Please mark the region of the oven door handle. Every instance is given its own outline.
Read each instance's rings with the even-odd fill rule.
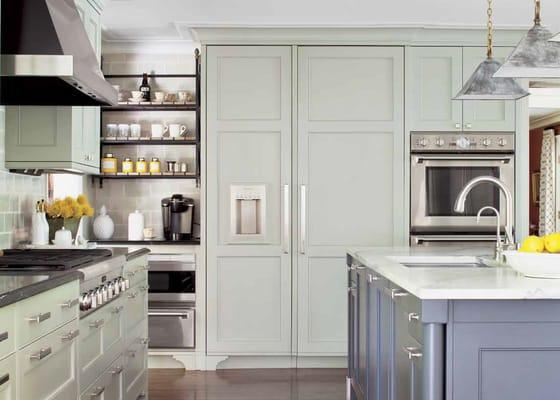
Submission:
[[[453,236],[436,236],[438,237],[430,236],[413,236],[414,243],[419,245],[425,242],[470,242],[491,241],[495,241],[495,238],[492,236],[470,236],[466,235],[464,236],[458,235]]]
[[[179,317],[187,319],[190,319],[190,314],[185,312],[148,312],[148,316],[156,316],[175,317]]]
[[[513,156],[502,156],[504,157],[496,156],[476,156],[472,157],[459,155],[451,156],[441,155],[443,156],[413,156],[415,163],[421,163],[424,161],[495,161],[507,164],[512,161]]]

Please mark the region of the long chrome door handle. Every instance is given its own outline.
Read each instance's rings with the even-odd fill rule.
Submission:
[[[306,211],[306,185],[301,185],[300,190],[300,248],[300,253],[305,255],[306,251]]]
[[[76,298],[76,299],[69,300],[59,305],[64,309],[69,309],[74,307],[78,305],[79,303],[79,299]]]
[[[284,219],[283,224],[283,240],[284,254],[289,254],[290,250],[290,194],[289,185],[285,183],[284,188],[283,198],[284,206],[283,214]]]

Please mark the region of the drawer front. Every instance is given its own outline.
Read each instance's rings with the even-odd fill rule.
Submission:
[[[124,303],[125,307],[126,329],[128,332],[144,319],[146,318],[148,310],[147,311],[148,301],[148,289],[147,282],[128,289],[125,294],[125,299]]]
[[[0,360],[4,358],[15,351],[15,304],[0,308]]]
[[[147,280],[148,262],[147,257],[141,257],[127,262],[124,267],[124,276],[130,280],[130,285],[131,287],[143,282],[145,280]]]
[[[149,309],[149,328],[150,348],[155,349],[176,348],[174,349],[187,348],[195,348],[195,310],[191,308],[187,309],[167,309],[163,310],[157,309]]]
[[[107,306],[108,309],[106,322],[102,329],[103,333],[103,351],[107,354],[120,354],[124,348],[124,337],[125,333],[124,330],[125,324],[124,301],[124,297],[120,297]]]
[[[0,400],[17,400],[16,397],[16,355],[14,354],[0,361]]]
[[[17,336],[16,340],[17,348],[21,348],[58,327],[78,317],[79,313],[79,306],[78,302],[79,294],[79,281],[76,280],[46,292],[37,295],[17,303],[16,304],[16,326]]]
[[[147,398],[148,388],[148,371],[146,370],[129,388],[125,395],[125,400],[142,400]]]
[[[77,372],[76,361],[77,357],[78,329],[78,320],[74,320],[48,335],[29,345],[17,353],[17,377],[19,385],[20,400],[62,399],[73,399],[78,397]]]
[[[402,318],[403,322],[402,326],[407,326],[409,335],[415,339],[418,343],[423,344],[423,329],[421,309],[421,300],[411,294],[405,290],[391,283],[384,288],[386,292],[398,306],[398,311],[397,318]]]
[[[138,382],[141,381],[143,376],[147,369],[147,352],[148,346],[147,333],[147,320],[144,320],[131,332],[129,344],[125,353],[125,363],[124,380],[126,395],[126,399],[130,398],[128,394],[135,393],[138,387]]]
[[[124,384],[123,380],[124,370],[123,364],[124,358],[121,356],[114,360],[111,364],[101,375],[97,380],[90,385],[87,389],[82,392],[80,399],[85,400],[99,399],[102,400],[120,400],[124,399]]]

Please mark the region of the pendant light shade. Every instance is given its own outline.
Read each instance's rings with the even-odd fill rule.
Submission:
[[[493,76],[501,66],[500,62],[492,58],[488,58],[480,64],[461,90],[454,99],[457,100],[517,100],[529,95],[513,78],[498,78]]]
[[[560,42],[560,33],[556,35],[551,38],[550,41],[555,42]]]
[[[530,29],[494,76],[499,77],[524,78],[560,78],[560,43],[549,40],[554,36],[551,32],[541,25],[540,14],[540,0],[536,0],[535,13],[535,25]]]
[[[477,68],[458,94],[452,99],[457,100],[516,100],[529,95],[513,78],[507,78],[495,77],[495,74],[499,69],[503,65],[492,57],[493,49],[493,34],[492,11],[492,0],[488,0],[487,16],[488,15],[487,57]]]

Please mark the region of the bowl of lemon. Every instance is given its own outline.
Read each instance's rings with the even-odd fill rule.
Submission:
[[[518,251],[504,251],[506,262],[510,267],[527,277],[535,278],[560,279],[560,233],[554,233],[542,237],[534,236],[527,237],[522,243]]]

